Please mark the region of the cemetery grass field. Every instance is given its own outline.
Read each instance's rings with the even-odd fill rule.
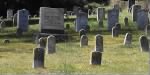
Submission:
[[[71,27],[71,28],[65,31],[69,34],[73,36],[71,37],[70,37],[68,41],[57,43],[56,47],[56,53],[47,55],[46,53],[45,58],[45,68],[43,69],[34,69],[32,68],[33,56],[33,48],[36,48],[37,46],[34,42],[32,37],[33,33],[38,32],[38,24],[32,25],[29,26],[30,30],[22,37],[17,37],[15,36],[16,28],[14,27],[7,27],[0,31],[0,74],[6,73],[11,74],[29,74],[33,73],[38,74],[59,73],[68,73],[66,74],[75,73],[79,73],[100,74],[108,73],[115,74],[144,74],[148,74],[149,66],[149,54],[146,52],[141,52],[140,49],[139,41],[139,37],[145,33],[142,31],[138,31],[135,26],[137,26],[131,20],[131,15],[129,14],[125,11],[124,11],[120,14],[120,18],[119,20],[123,29],[119,37],[113,38],[112,39],[111,33],[106,30],[107,26],[107,22],[105,19],[104,24],[104,28],[102,28],[101,34],[98,30],[98,24],[96,20],[89,20],[89,23],[91,31],[88,33],[89,45],[85,47],[80,48],[80,40],[78,35],[79,34],[74,32],[74,26],[72,21],[66,22],[64,23],[66,24],[70,23]],[[94,49],[95,41],[95,34],[99,34],[103,35],[104,41],[104,50],[102,60],[102,65],[91,65],[89,64],[90,56],[91,51]],[[129,25],[130,30],[133,35],[133,40],[132,45],[131,47],[127,47],[123,45],[124,37],[127,32],[128,32],[127,28],[124,27],[124,19],[125,15],[129,17],[129,21],[130,27]],[[6,44],[3,43],[4,39],[10,39],[10,43]],[[93,17],[97,18],[95,16],[90,16],[90,18]]]

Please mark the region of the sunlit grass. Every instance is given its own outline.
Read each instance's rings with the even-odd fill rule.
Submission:
[[[94,20],[90,20],[89,23],[91,32],[87,33],[89,40],[89,46],[80,48],[80,44],[79,42],[80,40],[78,35],[79,34],[74,31],[75,26],[73,22],[65,22],[65,24],[69,24],[71,25],[71,29],[66,31],[72,38],[70,37],[68,41],[60,43],[57,43],[56,47],[56,53],[52,54],[45,54],[45,68],[43,69],[33,69],[32,67],[33,55],[33,48],[37,47],[37,46],[34,42],[32,37],[33,33],[38,32],[38,24],[34,25],[30,25],[29,29],[31,29],[29,31],[25,33],[23,37],[16,37],[15,32],[16,34],[16,27],[9,27],[5,28],[5,30],[0,33],[0,74],[7,73],[18,74],[22,74],[27,73],[25,74],[34,73],[38,74],[59,73],[86,73],[93,74],[114,73],[112,74],[121,73],[119,74],[126,73],[131,73],[129,74],[138,73],[148,73],[148,66],[149,68],[148,59],[148,53],[142,52],[140,52],[139,43],[139,36],[145,33],[143,31],[139,31],[136,29],[136,25],[131,20],[131,15],[130,15],[125,11],[123,11],[121,15],[120,13],[120,18],[119,23],[121,23],[122,27],[123,30],[119,36],[120,37],[112,38],[111,34],[112,33],[107,31],[107,22],[105,19],[104,24],[104,28],[102,28],[102,32],[100,34],[98,27],[98,22]],[[90,56],[90,52],[94,50],[95,40],[95,34],[99,34],[103,35],[104,39],[104,50],[102,60],[102,65],[100,65],[94,66],[89,64]],[[131,47],[125,47],[123,44],[124,36],[126,32],[129,32],[124,28],[124,24],[123,20],[125,16],[129,16],[129,21],[130,27],[132,30],[133,37],[133,41]],[[10,43],[8,44],[4,44],[3,41],[5,39],[10,39]]]

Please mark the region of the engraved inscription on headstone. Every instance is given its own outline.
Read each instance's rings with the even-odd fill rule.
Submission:
[[[44,7],[40,7],[40,21],[39,19],[40,31],[42,33],[48,33],[59,34],[63,34],[64,32],[64,9],[62,8],[52,8]]]

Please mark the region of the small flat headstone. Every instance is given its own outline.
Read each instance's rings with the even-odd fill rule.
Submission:
[[[86,35],[82,35],[80,41],[80,47],[87,46],[88,46],[88,37]]]
[[[55,36],[51,35],[47,37],[47,42],[46,46],[47,54],[54,53],[56,52],[56,40]]]
[[[95,51],[103,52],[103,36],[99,34],[98,33],[95,37],[96,42],[95,45]]]
[[[35,48],[33,51],[33,62],[32,67],[35,68],[44,68],[44,60],[45,52],[44,48]]]
[[[93,65],[101,65],[102,59],[102,53],[98,51],[93,51],[92,53],[91,51],[91,55],[90,64]]]
[[[147,51],[145,52],[149,51],[149,44],[148,40],[146,36],[142,35],[139,40],[140,46],[141,51]]]

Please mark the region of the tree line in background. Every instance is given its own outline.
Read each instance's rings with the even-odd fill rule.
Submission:
[[[14,10],[14,14],[17,10],[21,9],[25,8],[25,9],[29,10],[31,14],[37,14],[39,9],[39,7],[43,6],[48,7],[58,8],[62,7],[60,8],[65,8],[69,10],[72,10],[73,6],[78,6],[82,7],[83,6],[89,2],[96,2],[101,3],[109,1],[110,0],[0,0],[0,8],[1,6],[0,11],[0,16],[6,16],[6,13],[7,9],[12,9]]]
[[[60,8],[66,8],[68,10],[72,10],[73,6],[78,6],[82,7],[87,4],[92,2],[101,3],[105,3],[103,4],[108,5],[111,0],[0,0],[0,16],[6,16],[6,13],[7,9],[12,9],[14,10],[14,14],[17,10],[21,9],[25,8],[25,9],[29,10],[31,15],[39,13],[38,12],[40,7],[45,6],[45,7]],[[123,0],[126,1],[128,0]]]

